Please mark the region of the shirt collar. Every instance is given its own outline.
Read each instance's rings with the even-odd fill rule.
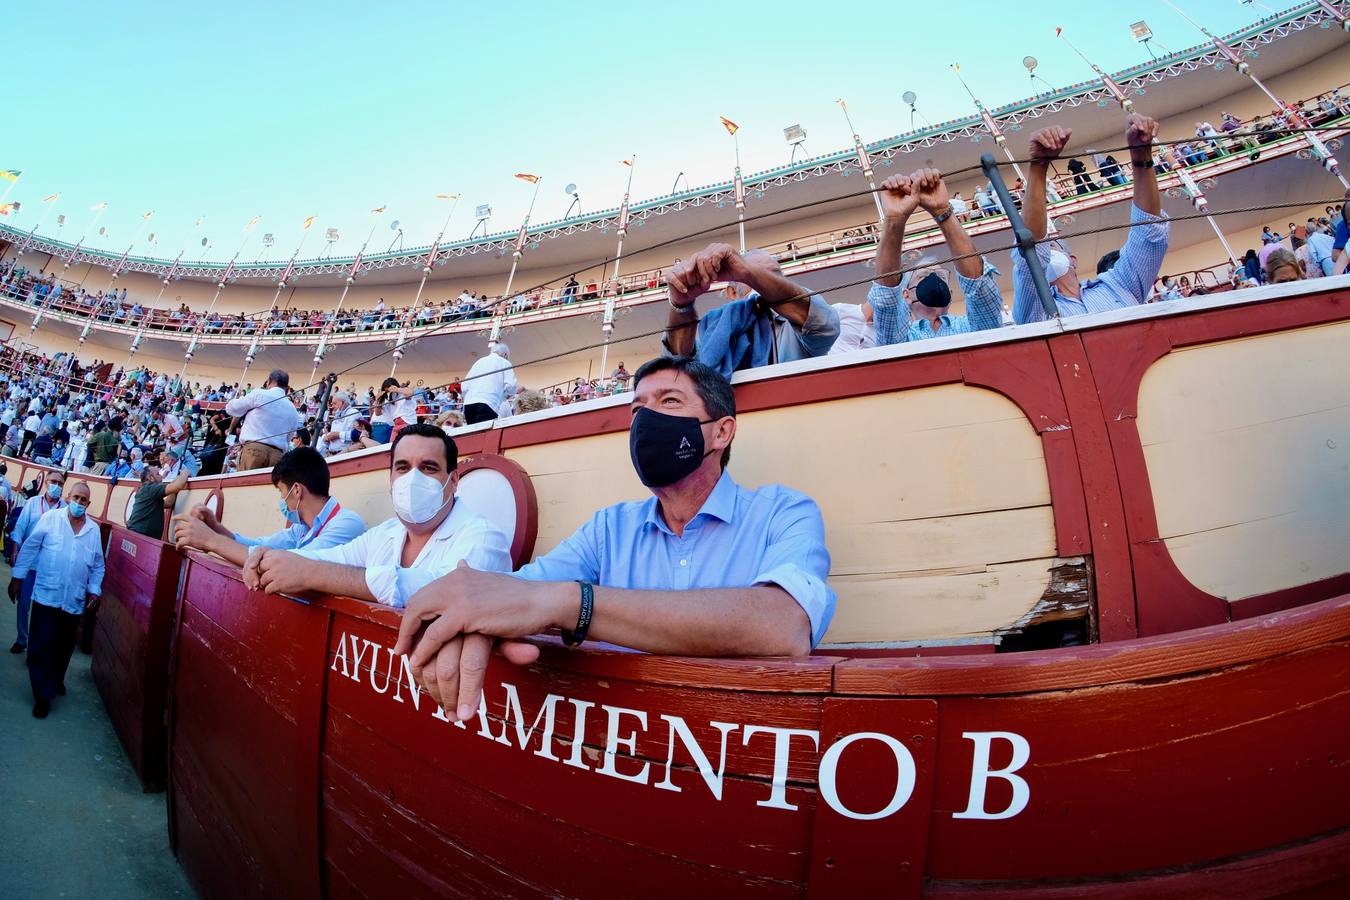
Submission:
[[[736,501],[739,489],[729,473],[724,469],[713,489],[691,522],[705,515],[710,516],[726,523],[731,523],[734,519]],[[674,534],[659,513],[659,501],[654,495],[645,504],[643,528],[654,527],[669,534]]]

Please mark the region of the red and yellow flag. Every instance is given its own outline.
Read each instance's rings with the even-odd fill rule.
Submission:
[[[726,129],[730,135],[735,135],[739,128],[737,124],[723,116],[720,120],[722,124]]]
[[[304,221],[302,225],[302,230],[307,231],[311,227],[315,220],[317,216],[308,216]]]
[[[526,181],[533,184],[537,183],[541,177],[536,175],[525,173],[518,173],[513,176],[518,179]]]
[[[7,216],[18,208],[18,203],[8,202],[0,205],[0,215]]]
[[[0,170],[0,179],[11,182],[15,182],[20,178],[22,173],[21,170]]]

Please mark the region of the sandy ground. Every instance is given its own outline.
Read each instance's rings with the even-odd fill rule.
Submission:
[[[169,848],[163,793],[144,794],[113,729],[90,673],[90,658],[76,650],[66,680],[69,695],[57,698],[47,720],[34,720],[25,657],[8,653],[16,632],[15,612],[7,596],[0,600],[0,899],[17,900],[60,898],[144,898],[193,897],[192,891]],[[0,560],[0,584],[8,585],[10,568]]]

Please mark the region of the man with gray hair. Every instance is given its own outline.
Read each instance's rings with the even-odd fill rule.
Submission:
[[[291,434],[302,422],[300,415],[288,396],[289,374],[280,369],[270,372],[262,388],[230,400],[224,410],[229,415],[243,418],[239,436],[240,446],[239,471],[273,467],[289,446]]]
[[[937,169],[921,169],[909,175],[895,175],[885,180],[879,193],[885,217],[881,225],[882,235],[875,261],[877,276],[869,290],[868,301],[874,312],[877,345],[884,345],[999,328],[1001,324],[1002,297],[996,279],[998,271],[987,259],[978,255],[963,225],[954,214],[945,182]],[[936,264],[936,257],[926,257],[906,275],[899,276],[903,235],[909,217],[920,206],[934,218],[955,260],[958,282],[965,298],[967,314],[963,316],[948,315],[952,295],[947,268]]]
[[[343,390],[334,391],[331,403],[333,412],[333,418],[328,432],[322,436],[319,445],[319,450],[325,457],[344,452],[352,442],[360,412],[352,406],[350,395]]]
[[[515,396],[519,389],[510,358],[509,346],[497,341],[491,345],[490,352],[472,365],[462,380],[465,422],[470,425],[496,419],[505,399]]]
[[[664,340],[665,349],[673,356],[693,357],[727,377],[737,370],[827,355],[841,332],[839,315],[822,297],[784,277],[776,258],[761,249],[739,253],[728,244],[712,244],[691,258],[672,267],[666,274],[670,307]],[[749,295],[707,312],[700,321],[694,303],[717,282],[748,286]]]

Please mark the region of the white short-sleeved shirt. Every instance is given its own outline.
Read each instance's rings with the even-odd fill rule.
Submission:
[[[306,558],[364,568],[366,584],[378,602],[397,608],[405,607],[408,599],[424,586],[454,570],[462,560],[479,571],[511,572],[510,539],[490,521],[474,513],[456,498],[453,508],[409,567],[401,566],[402,551],[407,537],[406,528],[398,518],[391,518],[343,546],[318,550],[307,548],[293,552]]]

